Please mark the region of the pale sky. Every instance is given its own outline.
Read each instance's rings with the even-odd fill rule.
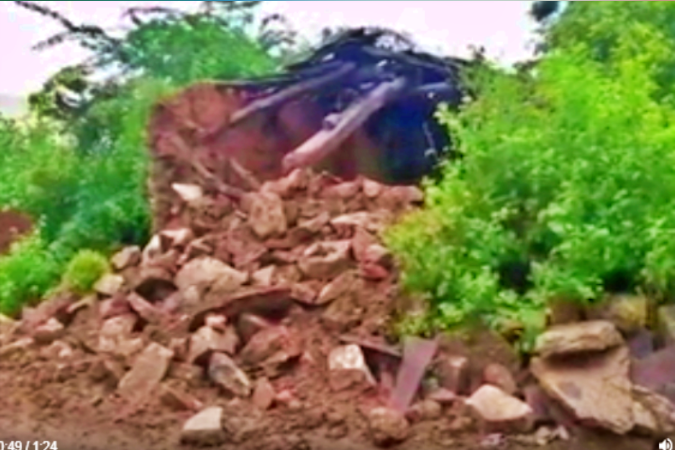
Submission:
[[[534,23],[526,16],[531,2],[521,1],[272,1],[263,3],[263,11],[283,13],[297,29],[311,39],[325,26],[340,26],[379,25],[410,33],[418,43],[440,53],[455,56],[466,56],[468,45],[484,46],[489,56],[509,63],[527,58],[531,53]],[[38,89],[47,78],[62,66],[80,61],[86,54],[75,46],[67,46],[42,52],[31,51],[32,45],[61,30],[55,23],[16,6],[11,1],[0,1],[0,40],[3,44],[3,61],[0,65],[0,94],[23,96]],[[107,28],[119,26],[123,9],[135,6],[167,6],[184,9],[196,7],[200,2],[176,1],[48,1],[48,6],[63,13],[73,21],[91,23]]]

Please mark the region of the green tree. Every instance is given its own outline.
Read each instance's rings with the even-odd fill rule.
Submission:
[[[50,79],[30,100],[35,121],[20,123],[7,121],[0,124],[0,208],[8,206],[29,212],[37,221],[36,233],[0,259],[0,311],[13,314],[23,304],[37,300],[60,282],[61,276],[73,257],[83,251],[95,251],[107,254],[124,244],[147,242],[150,225],[150,212],[145,188],[148,174],[148,153],[145,140],[147,119],[155,103],[164,96],[194,81],[206,78],[238,78],[265,74],[277,68],[277,59],[269,53],[283,44],[282,34],[273,35],[254,24],[253,11],[258,2],[236,2],[225,6],[205,1],[202,10],[190,14],[164,9],[130,10],[127,15],[132,25],[124,35],[114,36],[95,26],[76,24],[45,6],[32,2],[14,2],[21,6],[58,21],[64,30],[35,47],[45,50],[66,41],[75,41],[91,52],[91,57],[76,66],[64,68]]]

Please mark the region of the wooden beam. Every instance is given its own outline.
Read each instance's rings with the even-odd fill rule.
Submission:
[[[245,107],[233,113],[230,118],[229,126],[233,126],[257,114],[274,108],[307,92],[319,89],[323,86],[346,76],[356,68],[355,63],[348,63],[338,67],[336,70],[322,76],[293,84],[293,85],[267,97],[254,101]]]
[[[379,85],[364,97],[353,104],[339,116],[335,116],[329,121],[330,125],[318,132],[299,147],[284,157],[283,168],[285,172],[290,172],[298,168],[313,166],[327,157],[337,149],[350,136],[369,119],[372,115],[403,90],[406,84],[405,78],[398,78],[390,82],[385,82]]]

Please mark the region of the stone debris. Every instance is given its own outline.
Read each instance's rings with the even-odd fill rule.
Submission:
[[[209,326],[203,326],[192,335],[190,339],[188,357],[188,362],[200,365],[204,365],[208,360],[213,352],[221,352],[231,355],[235,355],[238,345],[238,338],[236,334],[230,331],[220,332]]]
[[[36,328],[33,334],[33,338],[38,345],[48,345],[64,336],[66,331],[62,323],[55,318],[50,318],[49,320]]]
[[[116,295],[111,298],[101,301],[98,305],[98,309],[99,315],[102,320],[124,315],[132,312],[131,307],[125,295]]]
[[[490,352],[455,351],[434,340],[408,338],[396,346],[387,343],[388,319],[402,295],[397,287],[397,271],[391,253],[382,245],[379,233],[390,220],[422,201],[418,189],[391,187],[367,180],[344,182],[297,170],[287,177],[263,184],[260,190],[247,193],[241,202],[218,196],[197,185],[175,184],[175,216],[170,228],[158,231],[145,248],[125,247],[110,259],[114,271],[98,281],[95,293],[84,299],[59,296],[34,308],[25,308],[21,321],[1,327],[0,360],[7,363],[34,353],[58,366],[52,377],[66,377],[69,370],[81,370],[102,390],[94,402],[107,402],[109,392],[136,406],[153,400],[177,414],[199,412],[185,423],[180,441],[193,445],[239,444],[262,434],[260,425],[280,412],[290,420],[289,431],[299,424],[322,432],[331,447],[360,430],[345,407],[346,402],[364,414],[370,437],[377,446],[395,445],[411,438],[423,421],[451,436],[473,430],[476,422],[498,445],[519,432],[535,446],[564,438],[560,429],[578,423],[605,428],[616,433],[637,432],[654,436],[675,432],[675,354],[672,347],[654,351],[655,337],[646,330],[641,299],[622,297],[594,311],[597,320],[550,327],[538,340],[528,379],[501,351],[509,345],[486,345]],[[270,436],[270,448],[306,448],[294,433],[275,443]],[[662,309],[663,324],[669,311]],[[627,334],[625,344],[619,330]]]
[[[449,405],[454,403],[459,397],[453,391],[443,388],[438,388],[431,391],[427,396],[428,399],[436,402],[442,405]]]
[[[128,268],[136,266],[141,263],[142,252],[139,246],[130,246],[124,248],[112,256],[111,263],[114,269],[118,271],[122,271]]]
[[[251,368],[259,365],[287,347],[288,347],[290,338],[290,332],[285,326],[273,326],[275,327],[264,328],[252,336],[248,342],[240,352],[240,357],[243,363]]]
[[[273,323],[272,323],[263,317],[253,314],[248,313],[240,314],[237,324],[237,331],[243,342],[248,342],[256,334],[262,330],[273,326]]]
[[[176,274],[175,282],[180,291],[184,293],[191,289],[195,289],[201,296],[218,282],[218,292],[222,293],[234,291],[246,281],[247,275],[234,269],[221,261],[211,257],[202,257],[189,262]]]
[[[198,185],[192,184],[173,183],[171,187],[179,196],[182,201],[186,203],[193,203],[203,198],[204,194],[202,187]]]
[[[443,410],[441,403],[438,402],[431,399],[425,399],[411,406],[406,413],[406,418],[412,423],[435,420],[442,416]]]
[[[117,293],[121,290],[124,284],[125,280],[121,275],[111,274],[106,274],[100,279],[96,282],[94,287],[95,291],[101,295],[111,297]]]
[[[104,321],[100,330],[97,350],[101,352],[114,352],[122,342],[131,338],[134,328],[137,324],[138,318],[132,314],[126,314],[113,317]]]
[[[521,435],[515,435],[510,437],[511,441],[530,446],[535,446],[544,447],[557,440],[568,441],[570,438],[569,433],[564,426],[553,427],[549,426],[540,426],[533,434]]]
[[[164,316],[163,312],[152,304],[140,296],[134,293],[127,296],[127,301],[130,308],[142,319],[151,324],[158,324],[162,323]]]
[[[211,314],[206,317],[205,323],[207,327],[209,327],[218,332],[224,333],[227,328],[227,317],[223,315]]]
[[[659,393],[673,380],[672,369],[675,365],[675,358],[671,347],[636,360],[631,365],[631,350],[626,346],[604,345],[605,351],[599,351],[602,346],[597,341],[589,346],[596,350],[592,353],[574,354],[563,359],[540,357],[533,359],[530,369],[548,395],[558,401],[583,424],[604,428],[618,434],[625,434],[632,431],[657,436],[674,431],[675,423],[675,410],[671,401]],[[605,342],[616,342],[610,331],[599,332],[601,325],[595,322],[595,336],[606,336]],[[576,335],[576,342],[585,341]]]
[[[533,426],[533,412],[528,404],[508,394],[499,388],[491,385],[484,385],[465,401],[465,405],[469,407],[479,421],[483,429],[488,432],[527,432],[531,430]]]
[[[625,342],[613,323],[606,321],[589,321],[553,326],[537,338],[534,352],[545,358],[555,355],[565,355],[588,352],[597,352],[621,345]]]
[[[256,235],[261,239],[265,239],[270,237],[283,235],[287,230],[288,225],[283,202],[279,196],[273,193],[265,192],[248,194],[244,202],[244,207],[249,213],[248,221]]]
[[[126,373],[119,383],[118,390],[119,395],[128,400],[136,401],[147,398],[163,379],[168,371],[169,365],[173,355],[172,351],[155,343],[151,343],[138,357],[134,363],[130,371]]]
[[[561,362],[541,358],[533,359],[531,366],[532,371],[547,394],[559,401],[572,412],[581,421],[608,429],[619,434],[625,434],[633,428],[634,424],[632,410],[633,406],[632,387],[629,377],[629,353],[626,347],[620,347],[600,355]]]
[[[361,349],[358,345],[348,345],[333,349],[330,354],[328,360],[329,375],[331,384],[334,390],[342,390],[347,388],[356,382],[364,382],[375,385],[376,381],[367,365]]]
[[[29,337],[25,337],[12,342],[0,347],[0,360],[12,358],[15,355],[19,355],[26,351],[31,346],[35,345],[33,338]]]
[[[332,242],[323,242],[314,244],[306,249],[298,263],[298,267],[303,274],[308,278],[312,279],[329,280],[339,275],[351,266],[350,255],[351,241],[334,241]]]
[[[669,435],[675,432],[675,406],[669,399],[642,387],[634,385],[632,392],[634,401],[633,404],[633,415],[635,426],[635,431],[640,433],[658,437],[659,436]]]
[[[180,411],[197,411],[203,408],[202,402],[179,389],[179,388],[172,387],[166,384],[162,384],[160,390],[160,399],[162,403],[172,409]]]
[[[185,249],[195,238],[193,231],[188,228],[181,228],[177,229],[165,230],[159,233],[159,237],[161,242],[162,251],[166,252],[174,248]]]
[[[221,353],[212,353],[208,367],[208,375],[211,381],[228,393],[241,397],[250,397],[252,390],[251,381],[244,371],[242,371],[230,357]]]
[[[46,347],[43,347],[40,352],[41,356],[47,359],[65,359],[73,357],[75,353],[72,347],[67,343],[62,341],[56,340]]]
[[[267,378],[261,378],[256,381],[253,393],[252,401],[254,405],[258,408],[263,411],[269,409],[273,405],[275,398],[276,394],[272,385]]]
[[[371,437],[374,443],[381,447],[385,447],[402,442],[408,438],[410,431],[410,426],[404,415],[391,409],[382,407],[378,407],[371,410],[368,414],[367,419]]]
[[[181,434],[181,442],[184,444],[189,444],[206,447],[209,446],[217,446],[223,444],[226,440],[227,436],[222,424],[224,413],[223,409],[219,407],[210,407],[203,410],[192,417],[184,424]]]

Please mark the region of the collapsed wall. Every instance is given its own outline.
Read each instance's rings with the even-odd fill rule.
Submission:
[[[434,116],[442,101],[455,108],[461,103],[463,92],[459,71],[469,63],[458,59],[439,57],[419,51],[410,40],[388,30],[361,28],[345,31],[311,53],[305,60],[287,67],[280,74],[248,80],[197,83],[158,104],[149,123],[149,147],[156,167],[151,178],[151,190],[154,203],[155,230],[162,229],[171,218],[171,182],[190,183],[195,174],[201,181],[220,182],[229,187],[250,190],[252,177],[262,182],[277,179],[297,168],[311,167],[318,171],[326,171],[348,181],[360,175],[389,185],[414,184],[433,169],[441,156],[450,154],[450,137]]]

